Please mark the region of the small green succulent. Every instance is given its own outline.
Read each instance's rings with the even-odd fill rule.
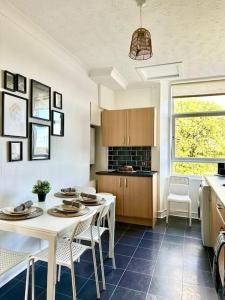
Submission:
[[[51,188],[51,186],[49,182],[45,180],[44,181],[38,180],[37,180],[36,184],[33,186],[32,193],[37,194],[48,194],[50,192]]]

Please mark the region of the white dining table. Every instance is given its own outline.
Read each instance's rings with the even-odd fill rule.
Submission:
[[[18,221],[10,221],[0,220],[0,228],[2,231],[6,231],[25,235],[43,240],[48,241],[48,264],[47,287],[47,300],[55,300],[55,289],[56,267],[56,246],[58,237],[64,234],[71,228],[77,224],[82,217],[64,218],[52,216],[47,213],[48,209],[54,206],[62,203],[62,199],[54,198],[50,199],[47,199],[46,202],[35,202],[34,205],[39,207],[44,210],[44,214],[36,218],[26,220]],[[104,195],[104,199],[109,203],[111,203],[110,216],[110,220],[112,228],[112,242],[114,247],[115,214],[115,197],[108,195]],[[92,210],[99,210],[101,206],[93,206],[89,208]],[[109,245],[109,257],[112,258],[111,245]]]

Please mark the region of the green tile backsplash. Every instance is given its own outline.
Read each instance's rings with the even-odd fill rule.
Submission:
[[[132,165],[135,171],[136,170],[151,170],[151,147],[109,147],[108,150],[108,169],[115,170],[124,165]]]

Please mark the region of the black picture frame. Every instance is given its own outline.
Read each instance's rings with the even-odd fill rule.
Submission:
[[[37,123],[32,123],[34,122],[30,123],[30,142],[29,147],[30,145],[29,153],[29,157],[31,161],[40,160],[50,160],[50,126],[48,125]],[[45,142],[47,147],[46,150],[48,151],[42,151],[42,148],[44,148],[44,144]],[[39,143],[39,151],[38,148],[37,143]],[[45,131],[44,133],[44,129],[46,129]],[[45,134],[44,138],[43,134]]]
[[[20,74],[16,74],[15,76],[16,80],[16,91],[18,91],[18,92],[26,94],[27,92],[27,78],[24,76]]]
[[[4,89],[5,89],[9,91],[14,92],[16,91],[16,81],[15,74],[6,70],[4,72],[4,86],[3,84]]]
[[[54,136],[64,136],[64,113],[58,111],[52,110],[51,113],[51,134]],[[60,122],[57,122],[57,120],[60,120]]]
[[[9,141],[8,144],[8,160],[9,162],[13,162],[22,161],[23,159],[23,145],[22,141]],[[16,151],[14,150],[19,151],[19,155],[16,159],[15,155],[15,152],[13,151]],[[15,149],[15,146],[17,146],[17,149]]]
[[[42,83],[32,79],[31,82],[31,117],[35,119],[45,120],[46,121],[50,121],[50,117],[51,117],[50,113],[51,101],[51,88],[48,86]],[[39,110],[35,109],[35,105],[37,108],[37,106],[38,101],[39,103]]]
[[[28,136],[28,99],[19,96],[6,92],[2,92],[2,136],[7,137],[23,138],[27,138]],[[15,97],[18,101],[17,103],[15,99],[14,100]],[[21,102],[21,101],[25,101],[26,102]],[[26,110],[24,111],[21,110]]]
[[[62,109],[62,94],[55,91],[53,93],[53,107],[58,109]]]

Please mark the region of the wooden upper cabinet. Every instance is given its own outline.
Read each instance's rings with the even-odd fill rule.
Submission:
[[[134,177],[130,176],[130,177],[127,176],[124,180],[124,216],[138,218],[152,218],[152,201],[151,197],[152,193],[152,178],[150,177]]]
[[[103,146],[156,146],[156,109],[153,107],[149,108],[132,109],[122,110],[118,110],[102,111],[102,140]]]
[[[155,125],[156,122],[155,109],[154,107],[150,108],[144,108],[127,110],[127,145],[136,146],[156,146],[156,142]]]
[[[108,176],[101,175],[103,176],[98,176],[98,192],[106,192],[114,194],[116,197],[116,215],[118,215],[122,216],[123,214],[123,202],[124,192],[123,177],[116,176],[112,176],[106,175]]]
[[[102,142],[103,146],[124,146],[126,142],[126,114],[124,110],[107,110],[102,112]]]

